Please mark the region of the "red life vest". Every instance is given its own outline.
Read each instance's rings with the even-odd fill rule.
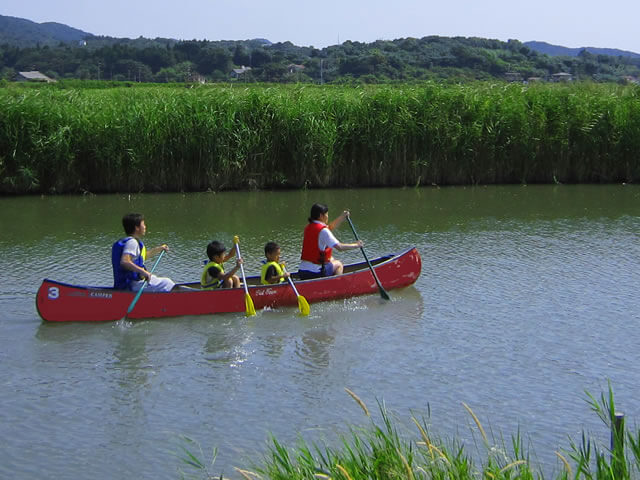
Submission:
[[[327,247],[327,248],[321,251],[318,244],[319,235],[322,230],[329,227],[322,223],[311,222],[304,229],[303,245],[301,259],[317,264],[321,265],[328,262],[332,255],[332,248]]]

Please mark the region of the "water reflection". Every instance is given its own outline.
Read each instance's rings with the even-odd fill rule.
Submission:
[[[237,332],[227,329],[208,335],[204,348],[206,354],[205,359],[209,362],[226,366],[235,367],[240,365],[246,361],[248,357],[248,353],[244,346],[251,341],[251,333],[242,329]]]
[[[43,342],[66,343],[89,336],[96,335],[96,325],[63,323],[46,322],[40,321],[35,333],[35,338]]]
[[[154,367],[147,351],[146,339],[148,332],[141,324],[125,321],[102,324],[69,324],[41,323],[36,332],[36,338],[47,347],[40,350],[44,361],[57,356],[62,350],[69,365],[84,366],[94,372],[97,381],[104,382],[101,387],[109,387],[111,393],[105,396],[103,391],[101,401],[106,408],[110,408],[125,416],[127,411],[141,412],[142,395],[141,390],[150,386],[154,371]],[[82,375],[87,371],[78,373]]]
[[[287,337],[278,333],[272,333],[274,334],[267,335],[264,339],[264,350],[266,355],[270,357],[277,358],[281,356],[285,350],[286,343]]]
[[[301,363],[305,368],[306,371],[315,375],[322,375],[324,369],[328,367],[330,363],[330,351],[333,346],[335,338],[335,330],[326,328],[317,328],[306,332],[300,339],[296,341],[296,347],[295,352]]]
[[[113,360],[105,367],[118,373],[117,388],[114,392],[114,397],[118,402],[131,407],[140,405],[140,390],[149,384],[149,377],[154,368],[147,353],[146,342],[147,331],[139,325],[125,320],[121,320],[115,323],[113,331],[114,337]]]

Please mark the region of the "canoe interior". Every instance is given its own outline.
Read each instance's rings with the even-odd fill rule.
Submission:
[[[370,268],[366,262],[361,262],[359,263],[349,264],[344,266],[343,274],[352,273]],[[179,291],[181,286],[184,291],[201,290],[200,282],[185,282],[181,283],[177,283],[174,292]],[[397,256],[395,255],[386,255],[369,261],[374,267]],[[261,280],[259,276],[246,276],[247,286],[261,286]],[[305,281],[301,280],[297,272],[290,272],[292,280],[296,283],[301,282],[312,282],[318,279],[310,279]],[[113,287],[102,286],[100,287],[86,287],[99,290],[113,290]]]

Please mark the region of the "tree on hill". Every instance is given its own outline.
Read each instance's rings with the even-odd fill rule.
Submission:
[[[251,74],[244,80],[284,82],[372,82],[421,81],[427,79],[505,79],[508,73],[512,78],[547,77],[564,71],[577,78],[595,81],[624,81],[627,76],[640,77],[640,59],[596,54],[584,50],[577,56],[550,56],[540,53],[517,40],[502,41],[478,38],[428,36],[421,38],[407,38],[366,43],[351,41],[321,49],[296,46],[290,42],[270,43],[264,40],[226,41],[151,39],[117,39],[106,37],[91,37],[85,45],[58,43],[54,45],[19,47],[8,43],[0,44],[0,70],[4,78],[11,79],[14,71],[33,70],[48,72],[59,78],[80,78],[147,81],[189,81],[194,78],[206,77],[210,81],[228,81],[233,68],[252,67]],[[290,64],[305,65],[305,71],[290,75]],[[188,74],[183,71],[186,64],[190,70]]]

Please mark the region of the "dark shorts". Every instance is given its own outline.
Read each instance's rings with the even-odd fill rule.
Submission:
[[[306,280],[316,278],[326,277],[333,276],[334,274],[333,264],[330,262],[323,265],[320,272],[313,272],[305,270],[299,270],[298,274],[301,280]]]

